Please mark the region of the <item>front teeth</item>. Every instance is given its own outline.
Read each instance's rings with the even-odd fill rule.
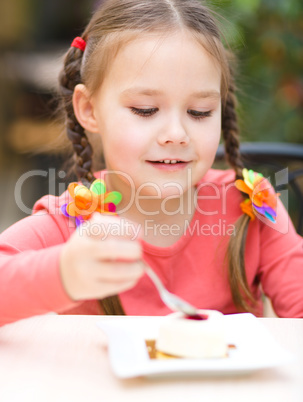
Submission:
[[[173,164],[175,164],[179,161],[177,160],[159,160],[158,163]]]

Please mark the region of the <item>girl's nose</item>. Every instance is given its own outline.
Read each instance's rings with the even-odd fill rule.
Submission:
[[[172,143],[170,144],[187,145],[189,142],[189,137],[185,128],[179,118],[173,118],[175,119],[170,119],[167,123],[162,129],[159,135],[158,136],[158,143],[161,145],[167,144]]]

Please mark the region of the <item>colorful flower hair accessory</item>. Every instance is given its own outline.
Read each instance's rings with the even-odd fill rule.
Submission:
[[[265,179],[261,173],[257,173],[252,170],[243,169],[242,173],[244,180],[236,180],[235,183],[237,189],[244,193],[248,194],[249,198],[245,199],[240,205],[242,211],[248,215],[254,221],[256,213],[257,212],[268,219],[272,222],[276,222],[276,212],[277,198],[280,194],[275,193],[275,191],[267,179]]]
[[[76,225],[78,226],[83,222],[91,217],[92,214],[96,212],[110,214],[116,214],[116,206],[120,203],[122,196],[119,192],[115,191],[111,192],[106,192],[106,186],[104,180],[96,179],[89,188],[81,184],[74,182],[69,184],[68,189],[70,195],[73,199],[72,202],[62,205],[61,210],[66,217],[74,217],[76,221]]]

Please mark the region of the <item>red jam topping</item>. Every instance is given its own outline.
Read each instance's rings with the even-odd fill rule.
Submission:
[[[197,314],[195,315],[189,315],[185,316],[186,319],[197,320],[206,320],[208,319],[208,315],[206,314]]]

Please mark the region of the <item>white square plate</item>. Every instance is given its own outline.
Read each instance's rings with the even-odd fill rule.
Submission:
[[[141,376],[162,376],[167,375],[171,376],[182,375],[221,376],[246,374],[258,370],[273,367],[291,362],[295,358],[280,346],[257,318],[251,314],[245,313],[224,316],[227,339],[227,343],[236,345],[236,348],[229,351],[229,356],[225,358],[205,359],[176,359],[158,360],[149,358],[144,339],[156,339],[160,323],[166,317],[127,317],[127,320],[122,317],[114,320],[101,321],[97,323],[98,327],[105,332],[108,338],[108,347],[110,363],[116,376],[120,378],[129,378]]]

